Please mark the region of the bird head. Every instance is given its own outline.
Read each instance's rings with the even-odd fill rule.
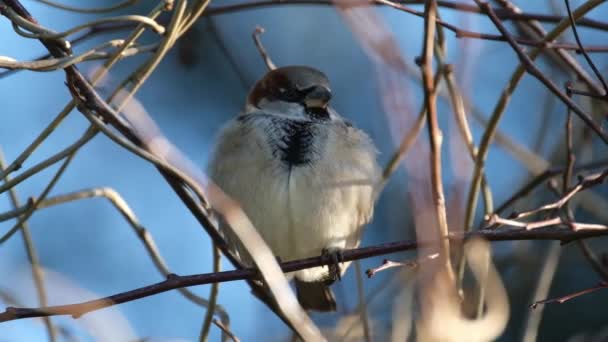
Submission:
[[[248,97],[248,105],[258,109],[275,108],[282,106],[286,108],[301,109],[301,113],[312,118],[321,119],[329,119],[328,105],[332,97],[328,79],[324,73],[313,68],[304,66],[286,66],[269,71],[262,79],[257,82]]]

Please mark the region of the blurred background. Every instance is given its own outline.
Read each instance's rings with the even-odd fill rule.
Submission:
[[[423,45],[423,19],[389,7],[372,8],[407,66],[398,78],[400,106],[387,106],[381,77],[393,71],[361,40],[361,34],[379,29],[350,19],[331,6],[292,4],[269,5],[201,17],[171,50],[135,96],[171,142],[203,170],[219,128],[242,109],[248,90],[267,70],[250,37],[257,24],[265,28],[263,43],[277,65],[308,65],[324,71],[332,82],[334,108],[371,136],[379,150],[380,165],[386,164],[417,116],[425,100],[415,60]],[[45,273],[49,304],[56,305],[91,299],[162,281],[140,240],[118,211],[103,198],[92,198],[36,211],[28,221],[35,246]],[[212,271],[212,248],[208,236],[151,164],[135,156],[100,134],[81,148],[49,196],[98,187],[110,187],[119,193],[152,236],[172,272],[182,275]],[[564,167],[566,107],[535,79],[526,75],[513,94],[499,125],[500,137],[490,146],[485,171],[497,207],[528,181],[547,168]],[[566,294],[595,285],[600,279],[574,243],[563,245],[547,241],[492,242],[493,258],[507,289],[511,312],[506,330],[498,340],[525,340],[532,301]],[[61,331],[60,340],[118,340],[184,341],[197,340],[205,310],[172,291],[88,314],[83,318],[55,317],[51,320]],[[71,99],[62,70],[46,72],[21,71],[0,76],[0,144],[8,164],[17,158]],[[505,42],[460,38],[446,30],[447,62],[453,65],[456,80],[464,97],[474,140],[477,145],[499,97],[520,60]],[[427,174],[414,171],[428,167],[427,152],[415,149],[428,140],[425,128],[404,163],[393,175],[377,205],[373,222],[366,228],[362,246],[415,238],[415,192]],[[373,340],[390,340],[398,329],[407,329],[416,310],[414,270],[393,269],[362,280]],[[563,303],[543,306],[536,339],[543,341],[569,340],[573,341],[606,340],[604,303],[608,293],[600,291]],[[463,212],[473,168],[457,126],[448,97],[438,97],[438,114],[443,134],[444,180],[450,230],[462,230]],[[230,329],[242,340],[288,341],[292,334],[279,319],[251,294],[245,281],[221,283],[218,302],[230,316]],[[21,234],[0,245],[0,310],[9,305],[39,306]],[[312,315],[314,322],[336,340],[365,340],[359,322],[356,271],[352,266],[342,281],[333,286],[338,302],[338,313]],[[146,0],[109,14],[84,14],[65,11],[34,1],[21,2],[43,26],[60,32],[97,18],[130,14],[146,15],[157,2]],[[88,120],[74,110],[12,177],[75,142],[88,127]],[[5,16],[0,19],[0,56],[30,61],[47,53],[37,40],[18,36]],[[44,341],[48,337],[41,319],[27,319],[0,324],[0,341]],[[496,29],[485,16],[440,6],[441,19],[465,30],[496,34]],[[602,159],[605,149],[575,116],[576,162],[581,164]],[[96,88],[106,96],[149,56],[144,54],[122,59]],[[56,164],[15,186],[22,202],[39,195],[60,166]],[[567,80],[576,81],[576,76],[548,54],[541,54],[536,65],[561,88]],[[523,12],[567,16],[564,1],[516,1]],[[543,185],[510,210],[529,210],[557,198]],[[598,201],[595,207],[574,203],[578,221],[606,223],[606,210]],[[128,29],[98,35],[74,46],[75,52],[82,52],[110,39],[125,38]],[[584,45],[606,44],[606,31],[579,27]],[[606,112],[601,101],[577,96],[576,101],[601,121]],[[547,292],[539,299],[535,293],[541,274],[552,274],[546,260],[558,262]],[[107,1],[64,1],[60,3],[91,8],[109,5]],[[601,21],[608,17],[608,6],[600,6],[584,17]],[[78,65],[84,75],[91,75],[103,61],[89,61]],[[0,194],[0,213],[13,209],[7,193]],[[360,260],[362,270],[380,265],[383,257]],[[599,238],[588,241],[597,254],[604,257],[604,242]],[[603,53],[590,54],[603,74],[607,61]],[[210,9],[248,1],[211,0]],[[0,233],[5,233],[17,222],[13,219],[0,222]],[[388,255],[391,260],[415,259],[416,253]],[[589,190],[605,202],[605,186]],[[209,285],[190,289],[206,299]],[[140,41],[150,43],[158,41],[158,36],[147,32]],[[504,22],[514,35],[522,36],[513,22]],[[220,340],[220,330],[212,326],[210,340]],[[407,1],[409,7],[422,12],[421,2]],[[483,206],[479,204],[475,226],[482,221]],[[570,30],[562,36],[564,41],[575,42]],[[590,73],[581,55],[571,54]],[[473,1],[448,2],[475,6]],[[549,31],[555,23],[541,23]],[[584,1],[571,1],[575,9]],[[223,270],[232,266],[223,259]],[[395,317],[411,317],[399,322]]]

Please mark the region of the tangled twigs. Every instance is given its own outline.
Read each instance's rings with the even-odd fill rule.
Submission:
[[[528,73],[540,81],[549,90],[574,112],[588,126],[608,145],[608,134],[605,133],[598,124],[594,122],[590,115],[588,114],[562,91],[537,67],[529,56],[524,52],[511,35],[497,16],[491,6],[486,1],[474,0],[482,11],[487,14],[496,27],[505,37],[512,48],[515,52]]]
[[[515,213],[509,218],[502,218],[496,213],[486,217],[487,228],[493,226],[508,225],[528,229],[534,229],[563,223],[569,226],[574,230],[587,229],[594,229],[603,230],[608,229],[608,226],[599,224],[593,224],[565,221],[560,217],[551,218],[533,222],[522,222],[517,220],[519,219],[531,216],[543,212],[561,209],[565,205],[578,193],[588,188],[602,183],[608,176],[608,169],[602,172],[593,174],[580,178],[578,184],[568,191],[556,201],[532,210],[520,213]]]
[[[145,122],[156,128],[147,134],[124,118],[118,114],[127,101],[132,100],[133,95],[148,77],[179,36],[204,12],[210,0],[202,1],[192,8],[187,19],[184,19],[187,2],[180,0],[176,7],[164,38],[158,49],[134,80],[131,88],[121,98],[121,103],[116,105],[118,109],[113,108],[99,96],[97,92],[74,65],[64,68],[67,78],[67,85],[80,111],[90,120],[92,124],[122,146],[154,164],[183,202],[207,232],[216,245],[238,269],[243,268],[242,264],[227,246],[214,221],[209,215],[210,208],[202,188],[203,179],[194,179],[188,171],[184,171],[186,162],[175,148],[172,155],[167,155],[165,150],[159,151],[158,146],[151,145],[150,134],[159,133],[154,138],[162,138],[167,147],[173,147],[160,133],[151,120]],[[321,335],[317,328],[299,306],[293,293],[284,290],[289,288],[286,281],[280,273],[280,268],[275,264],[270,265],[257,263],[265,282],[271,290],[262,289],[253,282],[246,278],[254,291],[269,307],[279,317],[304,339],[318,339]],[[39,36],[40,40],[54,57],[59,58],[70,56],[69,42],[61,39],[46,39]],[[1,6],[0,9],[7,9],[16,13],[7,15],[11,21],[27,22],[31,26],[33,22],[26,19],[31,17],[17,0],[0,2],[10,6]],[[109,306],[105,299],[91,303],[79,308],[75,315],[80,315],[97,308]],[[248,226],[245,230],[261,241],[260,247],[265,253],[271,254],[252,227]],[[117,135],[106,127],[106,123],[114,127],[123,137]],[[286,298],[289,302],[289,306],[281,304]],[[271,280],[268,275],[280,275]],[[281,290],[281,301],[276,295]],[[37,26],[37,30],[47,30]],[[6,313],[13,312],[9,308]],[[43,312],[49,311],[46,307]]]
[[[241,11],[257,9],[263,7],[301,5],[320,5],[331,6],[335,5],[335,1],[330,0],[259,0],[257,1],[243,1],[242,3],[210,7],[205,15],[219,15]],[[564,20],[563,16],[529,12],[523,13],[518,13],[508,9],[494,8],[495,13],[501,20],[522,21],[534,20],[549,23],[556,23]],[[476,6],[468,3],[451,1],[437,1],[437,6],[467,13],[484,13]],[[351,1],[350,6],[367,6],[371,5],[397,7],[400,3],[425,4],[425,0],[409,1],[400,1],[377,0],[373,1]],[[608,30],[608,24],[604,22],[588,18],[582,18],[576,22],[580,26],[584,26],[600,30]],[[410,13],[418,15],[416,11],[410,10]]]
[[[580,51],[583,55],[588,64],[600,82],[603,88],[604,92],[602,97],[604,100],[608,99],[608,85],[595,64],[588,55],[586,47],[582,43],[577,30],[576,23],[571,10],[569,0],[565,0],[566,7],[572,28],[572,32],[574,36]]]
[[[154,150],[148,148],[147,141],[131,123],[122,122],[120,112],[116,107],[121,108],[122,104],[109,100],[105,101],[98,97],[95,88],[95,76],[91,83],[81,75],[75,65],[83,60],[94,57],[104,58],[111,55],[124,57],[128,49],[138,49],[142,53],[141,45],[135,45],[136,41],[126,43],[122,42],[116,44],[125,48],[124,52],[113,51],[109,54],[100,47],[80,55],[74,56],[69,50],[69,42],[51,37],[60,37],[52,34],[37,23],[17,1],[0,1],[0,12],[5,13],[10,11],[23,20],[29,20],[36,25],[33,31],[13,21],[17,25],[41,40],[52,53],[54,58],[38,63],[23,64],[23,62],[9,61],[4,65],[24,67],[28,66],[38,71],[43,70],[60,68],[65,70],[68,76],[68,86],[74,97],[74,103],[78,103],[79,107],[85,116],[96,123],[92,128],[101,130],[100,123],[122,139],[130,146],[132,152],[136,150],[143,154],[148,153],[151,162],[158,167],[162,174],[206,228],[217,231],[217,225],[213,222],[207,222],[208,207],[203,196],[195,197],[190,191],[193,187],[178,173],[171,169],[171,165],[162,164],[162,160],[154,159]],[[577,183],[572,186],[567,182],[563,181],[563,191],[559,192],[560,199],[537,209],[518,214],[513,217],[503,218],[495,216],[490,217],[490,223],[501,226],[499,229],[485,230],[467,234],[459,234],[440,233],[433,237],[423,238],[419,242],[411,241],[406,241],[348,251],[350,260],[355,260],[398,251],[415,249],[422,245],[437,245],[446,243],[448,239],[460,242],[473,236],[482,236],[490,240],[554,239],[564,242],[595,236],[608,235],[608,226],[603,225],[574,222],[573,216],[567,216],[569,201],[586,187],[601,183],[606,176],[605,172],[583,178]],[[93,301],[77,304],[48,307],[44,304],[40,304],[41,308],[12,308],[0,314],[1,319],[9,320],[29,317],[68,314],[77,317],[87,312],[108,306],[126,302],[173,289],[180,289],[184,290],[189,286],[241,279],[246,280],[260,279],[260,273],[253,269],[247,268],[241,269],[240,265],[236,265],[237,270],[228,272],[218,272],[207,274],[191,276],[183,276],[169,275],[166,281]],[[163,36],[162,50],[150,49],[155,56],[146,67],[145,72],[137,72],[117,89],[128,91],[128,97],[132,96],[154,68],[174,42],[196,19],[201,14],[195,11],[190,11],[189,16],[175,15],[175,28],[166,30],[170,33],[165,41]],[[521,45],[530,44],[538,47],[545,52],[549,49],[579,48],[582,52],[591,51],[582,45],[577,37],[577,46],[570,44],[556,43],[555,38],[564,30],[559,29],[545,37],[540,33],[526,41],[509,35],[505,32],[493,36],[504,40],[508,39],[524,63],[526,69],[534,75],[534,58],[542,52],[535,52],[528,55],[528,60],[521,56]],[[429,46],[434,41],[431,26],[437,25],[449,28],[448,24],[441,21],[439,17],[434,18],[436,7],[424,14],[426,22],[427,43],[429,48],[424,55],[426,61],[422,66],[426,68],[425,87],[428,98],[426,102],[433,102],[438,88],[438,82],[444,61],[438,62],[438,72],[435,80],[431,80],[432,70],[431,58],[433,53]],[[324,263],[323,259],[310,258],[281,264],[282,270],[288,272],[309,267],[315,267]],[[434,1],[436,2],[427,2],[427,6],[451,6],[460,6],[459,10],[474,11],[478,13],[485,13],[481,4],[479,8],[470,6],[457,2]],[[262,31],[259,27],[253,34],[256,45],[269,69],[275,68],[260,41]],[[414,266],[419,265],[414,262],[385,261],[382,266],[370,270],[370,275],[393,267]],[[518,13],[488,8],[486,12],[494,11],[495,15],[502,20],[506,20],[509,15],[518,16],[520,21],[524,18],[531,18],[529,14]],[[441,136],[436,123],[428,125],[435,150],[440,151]],[[24,210],[32,210],[41,208],[33,199],[29,204],[3,215],[5,217],[19,217]],[[441,155],[435,152],[436,162],[435,178],[435,188],[441,189],[440,179]],[[568,8],[572,28],[576,31],[575,22],[581,23],[586,20],[582,17],[586,11],[577,11],[578,15],[573,15]],[[488,138],[484,139],[485,149],[491,144],[498,121],[497,119],[492,128],[488,128]],[[429,105],[429,117],[419,116],[420,130],[425,119],[437,121],[435,110]],[[307,1],[276,1],[257,1],[259,7],[264,2],[270,5],[284,3],[303,3]],[[187,8],[198,7],[202,13],[209,1],[195,1],[188,4],[198,4]],[[520,76],[513,78],[512,87],[505,92],[508,96],[512,95]],[[387,5],[401,3],[415,3],[401,1],[375,0],[375,4],[381,2]],[[543,220],[532,222],[523,222],[524,220],[531,221],[533,216],[540,213],[546,214]],[[564,179],[571,179],[572,169],[575,163],[571,162],[568,166],[568,172],[564,172]],[[186,0],[176,2],[178,8],[182,8],[182,12],[174,11],[178,13],[186,13]],[[483,175],[485,157],[480,157],[478,165],[480,169],[479,173]],[[205,14],[220,14],[222,8],[215,8]],[[457,36],[467,36],[465,31],[456,29]],[[365,300],[360,300],[361,311],[365,311]],[[475,146],[469,144],[471,154],[475,155]],[[547,162],[542,162],[542,169],[552,166]],[[569,88],[570,92],[579,94],[583,91]],[[445,53],[435,45],[436,54]],[[206,321],[204,332],[212,324]],[[530,191],[536,186],[534,182],[526,191]],[[483,311],[483,300],[479,300],[481,311]],[[569,145],[569,151],[572,156],[572,141]],[[569,18],[556,17],[559,22]],[[143,25],[145,30],[149,31],[150,25]],[[539,295],[534,299],[548,297],[545,295]],[[570,299],[577,296],[571,295],[562,298]],[[608,287],[603,282],[598,288]],[[514,198],[524,196],[526,192],[521,195],[516,194]],[[584,290],[581,294],[588,293],[593,290]],[[500,20],[495,26],[501,28]],[[119,133],[110,129],[112,125]],[[418,15],[422,12],[408,12]],[[385,172],[386,178],[392,172]],[[234,5],[233,9],[238,10],[238,5]],[[491,35],[483,35],[489,40]],[[484,296],[480,289],[480,299]],[[125,27],[134,26],[134,22]],[[426,226],[427,230],[435,228]],[[446,211],[443,207],[438,211]],[[473,209],[471,217],[475,217]],[[332,5],[332,0],[326,2]],[[492,13],[486,13],[490,18]],[[41,204],[47,200],[41,199]],[[477,207],[473,202],[472,208]],[[126,85],[133,85],[130,89]],[[0,220],[4,217],[0,213]],[[585,3],[594,3],[590,0]],[[5,174],[13,172],[8,170]],[[486,210],[491,213],[491,208]],[[496,111],[504,111],[504,108]],[[360,298],[364,298],[361,292]],[[551,300],[541,302],[553,302]],[[247,6],[241,5],[243,9]],[[419,267],[423,270],[424,266]]]
[[[562,174],[567,170],[564,168],[556,168],[552,169],[548,169],[535,177],[527,183],[519,190],[517,191],[495,210],[494,214],[499,214],[505,211],[519,200],[529,195],[534,190],[541,185],[555,177]],[[595,169],[605,168],[608,161],[604,160],[600,160],[594,162],[580,165],[573,168],[572,173],[578,173],[584,171],[589,171]]]
[[[585,223],[579,222],[565,221],[560,217],[556,217],[538,221],[526,222],[521,222],[516,220],[503,218],[495,214],[486,219],[488,226],[495,226],[508,225],[516,227],[520,227],[529,230],[562,224],[569,226],[573,230],[580,230],[584,229],[589,230],[608,230],[608,226],[600,224]]]

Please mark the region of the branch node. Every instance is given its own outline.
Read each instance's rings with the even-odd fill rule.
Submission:
[[[172,11],[174,7],[174,0],[164,0],[165,4],[163,10],[166,11]]]
[[[450,63],[448,63],[443,66],[444,68],[444,72],[448,75],[453,73],[454,71],[454,65]]]
[[[180,278],[180,276],[174,273],[169,273],[168,275],[167,273],[166,280],[168,281],[172,281]]]

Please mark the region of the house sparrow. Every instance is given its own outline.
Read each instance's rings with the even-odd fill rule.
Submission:
[[[246,214],[276,256],[285,261],[321,255],[338,255],[341,249],[355,248],[359,245],[363,226],[372,218],[376,185],[380,178],[381,172],[376,160],[377,152],[373,143],[364,132],[354,127],[328,105],[332,96],[326,75],[315,69],[303,66],[287,66],[270,71],[257,82],[248,96],[245,110],[228,123],[221,132],[209,166],[210,177],[223,191],[239,203]],[[350,262],[344,262],[341,267],[317,267],[290,273],[288,277],[294,277],[298,299],[304,309],[320,311],[334,311],[337,305],[329,286],[344,273]],[[251,257],[229,229],[223,228],[224,234],[229,245],[245,264],[252,265]]]

